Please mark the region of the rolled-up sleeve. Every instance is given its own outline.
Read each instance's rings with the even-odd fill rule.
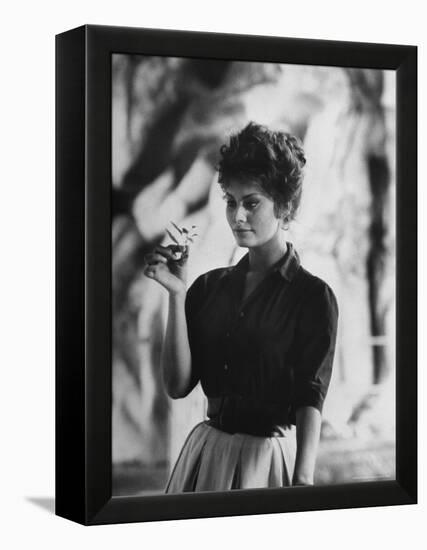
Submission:
[[[195,336],[195,330],[196,318],[204,299],[206,292],[206,275],[201,275],[190,286],[187,291],[185,302],[185,313],[187,325],[187,331],[191,355],[192,359],[191,364],[191,386],[194,387],[200,379],[200,368],[198,358],[199,355],[197,339]]]
[[[203,301],[203,296],[205,295],[206,279],[206,275],[201,275],[197,277],[187,290],[185,302],[185,311],[186,315],[187,323],[191,322],[195,315],[198,311]]]
[[[294,372],[295,389],[294,402],[294,414],[298,408],[306,406],[313,406],[321,412],[328,389],[331,377],[335,351],[338,317],[338,307],[336,298],[331,288],[324,281],[318,280],[318,284],[305,298],[298,321],[297,332],[297,349]]]

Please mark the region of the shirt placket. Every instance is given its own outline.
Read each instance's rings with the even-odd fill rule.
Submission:
[[[230,297],[232,313],[230,316],[230,322],[226,328],[225,337],[225,348],[223,369],[225,377],[225,383],[226,391],[230,392],[232,388],[233,360],[233,339],[238,331],[245,316],[245,310],[246,304],[241,304],[242,285],[244,281],[244,277],[240,272],[236,277],[232,288],[232,292]]]
[[[226,330],[225,337],[226,346],[224,363],[223,368],[225,374],[227,374],[227,388],[231,389],[231,381],[234,369],[233,352],[233,337],[244,328],[247,316],[250,308],[255,306],[254,302],[262,291],[263,282],[244,300],[242,300],[243,291],[245,279],[243,273],[239,273],[233,286],[233,291],[231,296],[232,308],[233,313],[230,317],[231,321]]]

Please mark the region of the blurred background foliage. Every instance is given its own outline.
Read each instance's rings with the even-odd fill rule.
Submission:
[[[308,161],[301,208],[287,238],[295,244],[305,267],[327,281],[336,293],[340,307],[340,321],[334,372],[324,410],[321,442],[316,471],[316,483],[320,484],[394,478],[395,418],[394,376],[395,362],[395,164],[395,85],[393,72],[374,70],[160,57],[114,55],[112,59],[112,148],[113,400],[113,492],[118,495],[161,491],[188,431],[205,416],[205,400],[199,386],[184,400],[170,401],[162,385],[159,362],[167,305],[167,291],[142,275],[145,254],[156,245],[170,243],[164,231],[171,221],[188,226],[197,225],[199,237],[192,247],[189,262],[189,285],[202,271],[235,263],[247,250],[237,249],[225,219],[222,197],[215,170],[220,145],[250,120],[295,134],[303,141]]]

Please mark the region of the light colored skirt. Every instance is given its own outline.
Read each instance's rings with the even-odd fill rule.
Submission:
[[[229,434],[210,426],[206,421],[195,426],[188,436],[185,442],[166,486],[166,493],[194,492],[207,491],[226,491],[232,489],[242,489],[276,487],[291,486],[295,461],[296,447],[295,429],[283,430],[283,436],[271,437],[259,437],[241,433]]]

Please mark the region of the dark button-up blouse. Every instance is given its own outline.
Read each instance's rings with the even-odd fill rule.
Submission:
[[[230,433],[240,432],[265,436],[274,435],[279,427],[285,427],[296,423],[296,411],[299,407],[312,406],[321,411],[331,376],[336,337],[338,312],[337,302],[333,292],[326,283],[303,268],[292,245],[288,243],[286,255],[268,271],[266,276],[250,295],[243,300],[246,273],[249,267],[248,255],[244,256],[236,266],[212,270],[198,277],[188,290],[186,300],[186,316],[192,360],[192,374],[194,386],[199,380],[208,399],[208,415],[213,425]]]

